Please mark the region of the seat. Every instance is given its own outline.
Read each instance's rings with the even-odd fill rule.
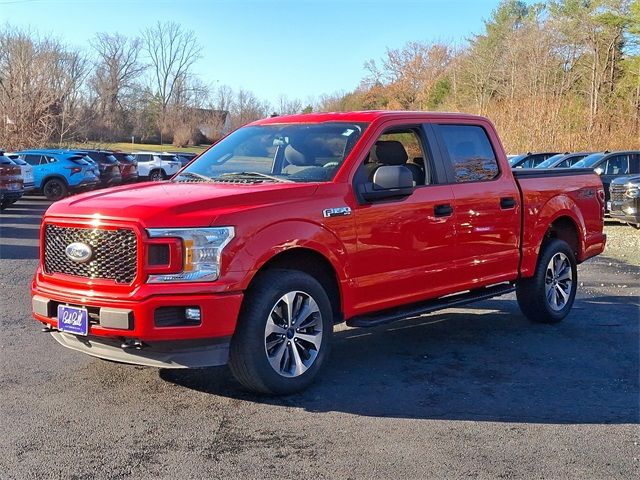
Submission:
[[[315,165],[315,158],[310,150],[311,149],[303,149],[303,147],[299,146],[295,148],[291,145],[287,145],[284,151],[284,158],[288,164],[283,169],[283,173],[289,174],[293,174],[311,166]]]
[[[385,141],[380,140],[375,143],[370,153],[369,162],[364,165],[367,172],[367,177],[369,181],[373,181],[373,177],[377,169],[382,166],[398,166],[403,165],[409,168],[413,175],[415,184],[421,184],[424,180],[424,175],[420,169],[415,165],[407,163],[408,157],[407,153],[401,142],[393,140]]]

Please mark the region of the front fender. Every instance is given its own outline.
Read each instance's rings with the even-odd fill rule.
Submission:
[[[340,282],[344,282],[348,277],[348,253],[347,248],[341,240],[331,231],[319,223],[300,219],[280,221],[269,225],[255,232],[236,246],[229,259],[228,268],[229,272],[247,272],[239,286],[241,290],[246,289],[256,272],[276,255],[285,251],[298,248],[303,248],[311,250],[325,257],[333,267]]]

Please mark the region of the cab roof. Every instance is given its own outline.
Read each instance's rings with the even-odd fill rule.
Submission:
[[[411,111],[375,110],[370,110],[366,111],[334,112],[328,112],[275,116],[255,121],[249,125],[283,124],[284,123],[311,123],[334,122],[372,122],[376,120],[400,118],[410,120],[441,119],[445,118],[449,119],[468,120],[486,120],[485,117],[461,113],[439,112]]]

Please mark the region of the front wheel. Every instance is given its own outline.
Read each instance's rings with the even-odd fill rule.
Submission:
[[[246,293],[237,328],[231,342],[229,366],[236,379],[245,387],[256,392],[271,394],[290,394],[308,387],[317,375],[329,354],[333,325],[331,304],[324,289],[315,278],[300,271],[278,269],[262,273]]]
[[[566,317],[571,309],[575,298],[577,286],[577,264],[573,252],[567,243],[558,239],[552,239],[545,244],[541,251],[536,269],[533,277],[520,280],[516,286],[516,294],[518,303],[522,312],[532,321],[542,323],[557,323]]]

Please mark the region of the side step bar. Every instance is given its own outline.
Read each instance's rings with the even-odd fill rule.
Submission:
[[[353,317],[346,322],[349,327],[373,327],[412,317],[421,315],[443,309],[455,307],[478,301],[485,300],[494,297],[510,293],[515,290],[515,286],[510,283],[505,283],[482,288],[409,305],[369,314]]]

